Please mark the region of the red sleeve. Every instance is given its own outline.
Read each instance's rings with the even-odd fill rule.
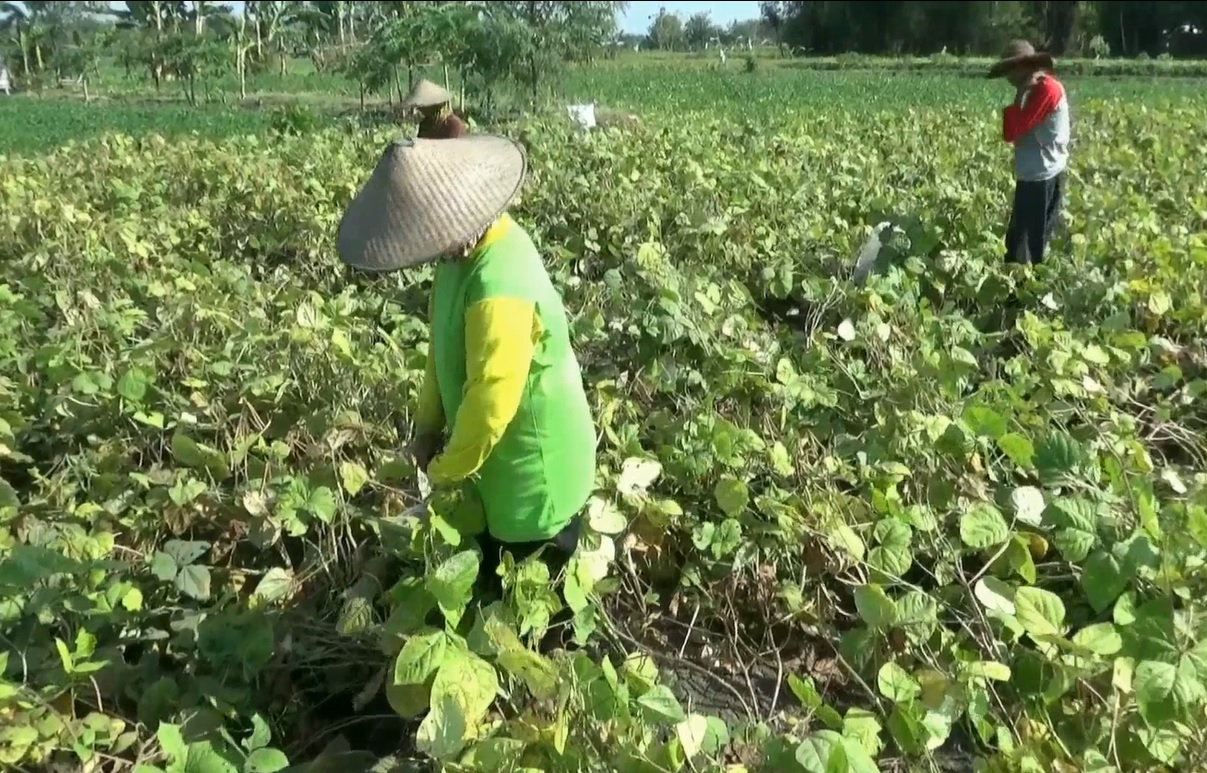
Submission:
[[[1024,100],[1023,108],[1013,103],[1003,110],[1003,140],[1008,143],[1013,143],[1033,129],[1056,109],[1064,95],[1062,86],[1052,78],[1046,77],[1038,81]]]

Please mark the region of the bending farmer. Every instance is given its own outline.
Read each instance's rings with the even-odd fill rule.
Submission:
[[[541,549],[554,577],[576,549],[582,511],[594,487],[596,435],[562,303],[528,234],[505,211],[518,194],[527,167],[524,149],[504,137],[473,135],[456,140],[409,140],[393,143],[342,219],[338,237],[338,251],[344,263],[369,271],[391,271],[437,261],[429,310],[431,332],[426,375],[419,399],[417,457],[435,487],[465,486],[481,500],[487,526],[480,575],[498,589],[497,567],[504,549],[518,562]],[[446,430],[448,443],[439,451]]]
[[[452,110],[450,104],[453,97],[447,90],[425,79],[416,83],[402,104],[403,108],[417,108],[421,117],[417,134],[418,138],[435,139],[451,139],[465,136],[468,132],[467,126]]]
[[[1070,111],[1065,89],[1049,72],[1054,65],[1053,57],[1037,51],[1026,41],[1013,41],[1002,57],[989,71],[989,78],[1004,76],[1016,89],[1015,101],[1003,110],[1003,140],[1014,145],[1014,167],[1016,182],[1012,211],[1006,236],[1006,258],[1008,262],[1037,264],[1043,261],[1047,246],[1062,213],[1070,139]]]

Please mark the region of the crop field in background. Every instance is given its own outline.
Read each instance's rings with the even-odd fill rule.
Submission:
[[[853,57],[836,60],[792,60],[759,51],[755,71],[747,72],[740,57],[731,58],[722,72],[713,59],[697,55],[663,55],[623,56],[571,72],[562,87],[565,102],[594,102],[602,107],[633,111],[649,122],[674,121],[685,111],[716,112],[758,120],[782,118],[786,111],[826,110],[837,103],[851,109],[885,110],[951,107],[983,107],[989,132],[995,131],[994,110],[1000,108],[1004,86],[981,77],[987,64],[981,60],[953,59],[949,62],[908,61]],[[120,69],[110,67],[92,88],[93,102],[84,105],[79,92],[50,91],[0,100],[0,153],[38,151],[109,132],[177,136],[194,133],[211,138],[262,132],[280,124],[290,125],[295,106],[314,116],[306,128],[356,117],[360,112],[355,86],[339,76],[314,72],[307,62],[297,61],[285,77],[270,73],[257,75],[247,100],[239,100],[237,84],[229,76],[213,84],[214,101],[191,109],[180,101],[179,87],[169,83],[156,91],[148,84],[125,77]],[[1106,62],[1085,61],[1066,79],[1079,104],[1111,99],[1151,106],[1207,102],[1200,77],[1161,77],[1170,68],[1198,68],[1207,77],[1207,66],[1193,61]],[[386,104],[381,98],[370,100],[372,109]],[[429,75],[442,82],[441,72]]]
[[[1066,223],[1047,266],[1030,271],[1000,264],[1011,182],[1009,148],[997,139],[1006,86],[956,72],[822,71],[761,62],[751,73],[673,61],[572,72],[566,96],[637,114],[639,122],[579,135],[557,111],[498,126],[527,145],[533,169],[515,216],[531,232],[564,296],[600,435],[597,495],[562,599],[538,564],[510,568],[507,597],[483,609],[470,597],[478,565],[473,521],[451,496],[435,502],[428,525],[400,516],[418,498],[416,473],[402,449],[423,370],[429,269],[372,279],[342,269],[332,247],[339,216],[395,130],[351,120],[355,96],[319,84],[257,83],[248,106],[158,104],[115,80],[98,85],[96,102],[24,95],[0,101],[0,765],[31,772],[65,756],[69,769],[226,773],[302,770],[868,773],[875,771],[1197,771],[1207,764],[1207,179],[1207,90],[1200,79],[1070,76],[1075,138]],[[563,603],[573,608],[578,650],[541,656],[533,643]],[[879,221],[899,226],[865,285],[850,281],[854,254]],[[275,94],[306,104],[314,124],[275,132],[291,108]]]

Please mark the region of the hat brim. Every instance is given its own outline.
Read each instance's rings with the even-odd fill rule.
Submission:
[[[350,203],[341,220],[337,235],[337,252],[343,264],[368,272],[390,272],[424,265],[467,246],[503,214],[518,196],[527,172],[527,159],[524,147],[505,137],[483,134],[443,140],[416,139],[394,142],[385,152],[367,182]],[[405,153],[421,154],[421,160],[405,158]]]
[[[987,74],[987,78],[995,78],[1003,76],[1012,69],[1019,66],[1031,66],[1043,69],[1053,68],[1055,61],[1052,56],[1046,53],[1038,52],[1033,54],[1003,59],[992,65]]]
[[[420,97],[405,100],[400,104],[404,108],[416,108],[420,109],[440,106],[451,102],[452,98],[451,94],[447,94],[442,97],[430,97],[426,98]]]
[[[439,106],[452,101],[452,94],[446,89],[430,81],[424,80],[416,84],[401,104],[403,108],[426,108]]]

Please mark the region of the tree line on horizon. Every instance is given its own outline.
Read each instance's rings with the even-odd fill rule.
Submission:
[[[944,51],[959,55],[996,55],[1010,39],[1024,38],[1057,56],[1194,58],[1207,56],[1207,3],[1174,0],[800,0],[759,3],[763,21],[773,30],[778,44],[793,52],[818,55],[849,53],[884,55],[930,55]]]

